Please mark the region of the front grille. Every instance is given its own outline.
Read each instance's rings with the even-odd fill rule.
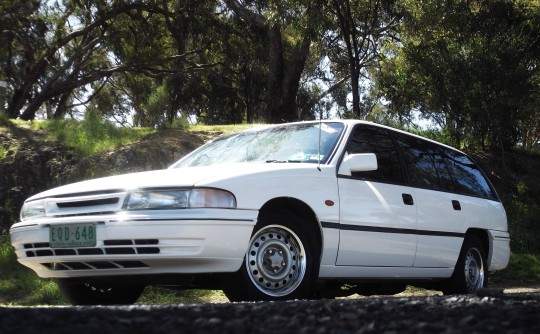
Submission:
[[[155,239],[141,239],[131,240],[105,240],[103,246],[90,248],[62,248],[56,249],[50,248],[50,243],[44,243],[24,244],[27,257],[67,256],[89,256],[112,255],[146,254],[160,254],[160,248],[156,246],[159,244],[159,240]]]
[[[59,271],[87,270],[96,270],[119,269],[129,269],[144,268],[148,268],[149,266],[139,261],[88,261],[84,262],[65,262],[43,263],[43,266],[50,270]]]
[[[115,192],[111,191],[105,191],[103,192],[92,192],[49,197],[45,201],[45,210],[47,216],[56,217],[66,217],[90,215],[99,215],[117,212],[121,210],[126,194],[124,191],[119,191]]]
[[[58,218],[75,217],[88,216],[93,215],[91,216],[100,215],[108,215],[116,213],[113,211],[98,211],[94,212],[83,213],[69,214],[59,214],[53,215]]]
[[[118,197],[114,197],[112,198],[108,198],[92,200],[85,200],[69,202],[60,202],[56,204],[60,208],[71,208],[82,207],[91,206],[104,205],[115,204],[119,202],[119,198]]]

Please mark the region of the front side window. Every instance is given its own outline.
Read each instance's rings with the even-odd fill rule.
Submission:
[[[344,123],[328,122],[318,123],[312,122],[310,123],[299,123],[252,130],[221,137],[209,143],[204,145],[176,163],[170,168],[179,168],[236,163],[284,163],[288,162],[295,163],[326,163],[330,157],[344,129]]]
[[[374,171],[362,172],[353,172],[352,176],[368,180],[392,183],[403,183],[404,179],[398,154],[392,140],[385,129],[366,125],[357,125],[354,130],[348,143],[346,150],[348,154],[367,153],[374,153],[377,158],[378,169]]]

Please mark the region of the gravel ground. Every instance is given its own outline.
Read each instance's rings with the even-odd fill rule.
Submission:
[[[381,297],[354,299],[277,302],[176,305],[148,305],[105,307],[0,307],[0,332],[5,333],[68,333],[72,334],[97,333],[246,333],[443,333],[540,333],[540,295],[538,291],[522,293],[504,292],[500,289],[484,290],[477,296]]]

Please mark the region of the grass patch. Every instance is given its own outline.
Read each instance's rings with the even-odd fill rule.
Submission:
[[[0,160],[2,160],[7,156],[7,152],[6,148],[2,145],[0,145]]]
[[[66,304],[66,302],[60,293],[55,283],[49,280],[39,278],[33,271],[19,264],[16,260],[16,256],[7,236],[2,236],[0,239],[0,305],[51,305]]]
[[[540,205],[534,203],[528,204],[518,200],[511,200],[509,201],[505,201],[504,205],[507,213],[509,231],[511,238],[511,248],[514,253],[523,254],[540,254],[540,244],[537,239],[540,235]]]
[[[224,134],[232,133],[241,131],[260,126],[264,126],[264,124],[248,124],[226,125],[211,125],[197,124],[189,126],[188,131],[197,132],[220,132]]]
[[[175,290],[157,287],[147,287],[137,302],[137,304],[181,304],[204,303],[215,303],[228,302],[227,298],[221,290],[202,290],[198,289],[186,290]]]
[[[503,284],[505,285],[512,284],[518,285],[539,284],[540,280],[540,255],[536,254],[521,254],[511,253],[509,266],[505,269],[497,272],[490,277],[492,284]]]
[[[105,150],[111,150],[117,147],[131,143],[139,140],[144,136],[156,131],[157,130],[146,128],[119,128],[110,122],[89,114],[83,121],[69,120],[50,120],[33,123],[35,128],[45,130],[51,139],[59,140],[79,154],[85,157],[97,152]]]
[[[9,116],[4,111],[0,111],[0,126],[7,125],[9,121]]]
[[[39,278],[34,272],[18,263],[12,247],[7,236],[2,236],[0,240],[0,305],[24,306],[37,305],[67,305],[67,301],[63,298],[56,284],[51,280]],[[490,283],[499,286],[524,286],[540,283],[540,255],[532,254],[520,254],[512,253],[509,267],[490,276]],[[156,287],[147,287],[136,304],[182,304],[205,303],[220,303],[229,301],[220,290],[174,290]],[[416,293],[414,287],[408,287],[408,293]]]
[[[68,303],[61,294],[55,282],[49,279],[44,279],[37,276],[33,271],[17,262],[14,251],[7,236],[2,236],[0,239],[0,305],[21,306],[44,305],[68,305]],[[142,295],[136,304],[173,304],[210,303],[227,302],[228,300],[221,290],[175,290],[153,287],[147,287]]]
[[[74,120],[49,120],[32,123],[34,128],[40,130],[44,130],[50,139],[61,141],[67,146],[71,148],[77,153],[85,157],[97,152],[113,149],[123,145],[138,141],[143,137],[157,131],[156,129],[146,128],[121,128],[117,127],[112,123],[97,116],[88,113],[84,120],[80,121]],[[208,125],[197,124],[188,127],[187,131],[194,132],[217,132],[225,134],[241,131],[260,125],[258,124],[220,125]]]

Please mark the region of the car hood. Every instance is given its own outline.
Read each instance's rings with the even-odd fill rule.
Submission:
[[[108,191],[122,191],[139,188],[160,187],[189,187],[193,186],[197,183],[216,176],[222,173],[224,169],[217,166],[209,167],[174,169],[159,170],[127,174],[107,177],[74,183],[48,190],[28,198],[29,201],[41,198],[60,196],[68,196],[71,194],[92,193],[96,193]]]
[[[315,170],[314,164],[234,164],[230,165],[219,165],[213,166],[170,169],[126,174],[96,179],[70,184],[52,189],[35,195],[26,200],[30,201],[43,198],[76,195],[87,193],[93,193],[117,191],[119,192],[134,189],[157,187],[193,187],[200,183],[204,184],[204,186],[211,186],[213,180],[222,180],[243,175],[263,173],[271,173],[278,170],[296,170],[310,168]]]

